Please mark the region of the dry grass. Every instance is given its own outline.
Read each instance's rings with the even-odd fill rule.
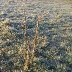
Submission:
[[[43,38],[38,37],[38,20],[37,22],[35,31],[35,35],[34,38],[32,42],[32,46],[31,43],[30,39],[27,39],[26,34],[26,25],[25,27],[24,40],[24,45],[17,49],[20,49],[18,50],[18,54],[23,55],[25,61],[23,65],[25,66],[23,66],[25,71],[27,71],[29,66],[32,64],[36,57],[34,56],[35,48],[36,50],[39,44],[38,43],[42,42],[40,43],[42,43],[42,48],[44,48],[44,45],[45,47],[47,37],[46,36],[42,39]],[[41,38],[43,41],[41,42]],[[39,38],[40,38],[40,39],[39,40]]]

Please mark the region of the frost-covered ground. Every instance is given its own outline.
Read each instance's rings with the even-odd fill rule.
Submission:
[[[68,0],[63,0],[65,1],[59,0],[0,0],[0,72],[21,72],[21,71],[23,72],[72,72],[72,1]],[[29,38],[31,45],[33,44],[33,40],[35,35],[35,30],[38,17],[40,17],[41,20],[39,21],[38,30],[38,37],[39,37],[38,41],[40,41],[37,46],[34,55],[34,60],[29,66],[27,70],[25,71],[24,68],[25,59],[23,54],[21,52],[19,55],[19,50],[21,47],[24,48],[25,38],[24,40],[25,27],[25,23],[27,27],[26,32],[27,41]],[[42,42],[45,35],[46,37],[46,43],[43,49],[42,46]],[[25,22],[26,19],[26,24]]]

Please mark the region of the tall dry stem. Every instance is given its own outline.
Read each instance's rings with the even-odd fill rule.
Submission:
[[[36,45],[38,37],[38,21],[37,21],[35,33],[34,43],[34,47],[35,49]]]

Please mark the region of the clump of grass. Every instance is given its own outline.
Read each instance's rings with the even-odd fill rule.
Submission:
[[[9,21],[5,20],[3,21],[1,21],[0,24],[0,35],[4,35],[4,34],[8,33],[9,27]]]
[[[23,65],[24,71],[28,71],[29,69],[28,70],[29,67],[33,62],[35,58],[36,58],[34,54],[35,54],[35,49],[37,49],[39,44],[37,43],[39,43],[38,30],[38,24],[39,24],[37,20],[36,26],[34,39],[32,41],[32,46],[31,43],[30,38],[29,40],[26,36],[26,30],[27,28],[25,24],[25,28],[24,39],[24,43],[23,47],[21,47],[19,48],[19,52],[17,52],[21,55],[23,52],[23,56],[25,61]],[[43,49],[46,43],[46,38],[47,40],[46,36],[45,36],[42,43],[42,47]]]

